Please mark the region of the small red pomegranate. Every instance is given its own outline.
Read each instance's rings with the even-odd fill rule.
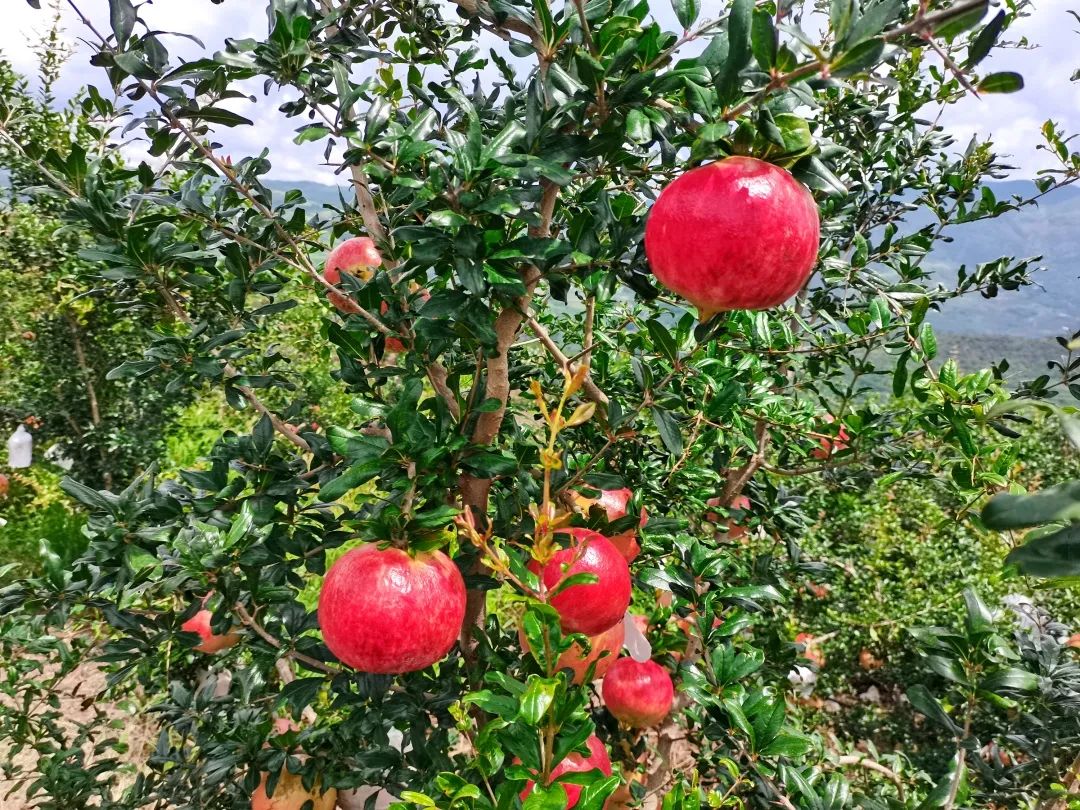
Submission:
[[[848,440],[850,438],[845,427],[842,423],[837,431],[835,438],[824,437],[819,440],[819,447],[812,450],[812,456],[817,459],[827,459],[833,454],[849,448]],[[835,417],[828,413],[824,418],[825,422],[830,425],[835,423]]]
[[[0,473],[0,498],[4,498],[8,493],[10,484],[8,476]]]
[[[341,272],[346,272],[364,281],[370,280],[372,274],[372,270],[382,264],[382,257],[373,240],[367,237],[353,237],[339,244],[328,254],[323,274],[326,281],[335,285],[341,282]]]
[[[602,742],[596,735],[591,735],[586,742],[590,752],[589,756],[583,756],[577,753],[571,753],[560,763],[552,769],[549,784],[553,783],[562,775],[572,773],[582,773],[598,769],[606,776],[612,776],[612,765],[607,751]],[[578,801],[583,788],[581,785],[562,783],[567,796],[566,810],[574,807]],[[522,801],[531,794],[535,785],[534,781],[529,781],[519,795]]]
[[[608,630],[590,638],[590,652],[585,654],[582,647],[575,643],[557,659],[556,670],[569,668],[574,672],[573,683],[577,685],[583,684],[589,667],[596,662],[593,678],[602,678],[617,659],[622,648],[625,636],[624,622],[619,622]],[[519,640],[523,649],[530,650],[525,633],[519,629]]]
[[[351,550],[335,562],[326,575],[319,597],[318,616],[325,643],[339,660],[360,671],[379,674],[397,674],[424,669],[444,657],[457,639],[464,616],[466,596],[464,581],[456,565],[441,551],[423,552],[412,555],[398,548],[380,549],[376,544],[368,544]]]
[[[251,810],[301,810],[307,806],[314,810],[333,810],[337,802],[337,792],[332,788],[323,793],[316,784],[310,792],[304,788],[301,776],[283,770],[276,784],[272,796],[268,796],[266,790],[267,777],[264,775],[251,800]]]
[[[572,537],[571,546],[557,551],[540,573],[540,565],[535,560],[530,565],[531,570],[540,574],[543,585],[550,592],[565,578],[580,573],[589,573],[597,576],[597,582],[570,586],[549,599],[549,603],[559,612],[563,631],[595,636],[607,631],[622,620],[631,599],[631,580],[626,560],[608,539],[596,532],[581,527],[563,530]]]
[[[628,487],[616,490],[603,490],[597,502],[600,507],[604,509],[609,523],[628,515],[628,505],[633,493]],[[611,541],[629,563],[633,561],[640,553],[640,547],[637,537],[637,529],[630,529],[610,537]],[[648,521],[648,513],[643,506],[640,511],[640,517],[638,528],[644,527]]]
[[[212,611],[205,609],[201,609],[181,625],[181,630],[192,633],[196,633],[201,639],[201,643],[192,648],[197,651],[209,654],[215,653],[233,646],[240,640],[240,634],[233,632],[222,634],[214,634],[211,628]]]
[[[723,520],[717,512],[707,512],[706,519],[711,522],[725,525],[728,539],[738,539],[746,535],[746,527],[740,524],[734,515]],[[730,505],[729,510],[748,511],[751,506],[748,496],[742,495],[734,499]],[[706,500],[706,505],[712,507],[719,507],[723,505],[720,496]]]
[[[686,299],[697,308],[702,321],[719,312],[733,310],[761,310],[779,305],[799,291],[808,279],[817,257],[820,227],[818,209],[809,191],[782,168],[751,157],[734,156],[687,171],[665,188],[650,211],[645,230],[645,252],[654,274],[663,285]]]
[[[658,724],[671,712],[674,696],[674,687],[671,677],[665,669],[653,661],[640,662],[625,656],[614,663],[603,680],[601,692],[605,705],[610,713],[621,722],[636,728],[647,728]]]

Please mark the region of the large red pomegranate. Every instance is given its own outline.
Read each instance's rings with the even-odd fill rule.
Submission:
[[[214,634],[211,628],[212,611],[205,609],[201,609],[181,625],[181,631],[196,633],[202,641],[192,649],[201,652],[211,654],[234,646],[240,639],[240,634],[233,632],[228,632],[224,634]]]
[[[683,173],[663,190],[649,214],[645,231],[645,251],[653,272],[662,284],[697,307],[702,321],[721,311],[765,309],[779,305],[799,291],[806,282],[816,261],[820,227],[818,209],[808,190],[783,168],[752,158],[737,155]]]
[[[340,283],[342,272],[346,272],[364,281],[369,281],[373,274],[373,269],[381,265],[382,257],[373,241],[367,237],[353,237],[337,245],[327,256],[323,277],[329,283],[335,285]],[[343,313],[348,314],[358,311],[355,302],[342,292],[329,291],[327,296],[332,305]]]
[[[596,735],[591,735],[586,742],[590,752],[589,756],[583,756],[577,753],[571,753],[560,763],[552,769],[549,784],[555,782],[559,776],[570,773],[584,773],[598,768],[605,776],[612,776],[612,765],[607,751],[602,742]],[[581,785],[562,783],[567,796],[566,810],[575,806],[583,789]],[[519,795],[522,801],[531,794],[535,785],[535,781],[528,781],[525,787]]]
[[[617,549],[608,539],[596,532],[585,528],[571,528],[563,531],[571,536],[572,542],[568,547],[557,551],[540,573],[539,563],[533,561],[529,568],[540,574],[543,585],[550,592],[565,578],[580,573],[589,573],[597,576],[597,582],[569,586],[549,599],[549,604],[559,612],[562,630],[593,636],[605,632],[622,620],[631,599],[631,581],[627,562]]]
[[[605,705],[614,717],[629,726],[639,728],[648,728],[661,722],[671,711],[674,695],[674,687],[671,677],[665,669],[653,661],[638,662],[632,658],[626,657],[618,660],[609,670],[603,681],[601,691]]]
[[[618,622],[608,630],[589,639],[590,651],[587,655],[581,646],[575,643],[559,657],[556,663],[556,670],[569,668],[574,672],[573,683],[577,685],[584,683],[585,677],[591,664],[596,663],[593,678],[602,678],[617,658],[623,645],[625,634],[624,622]],[[530,649],[523,630],[519,630],[519,640],[523,649]]]
[[[456,565],[441,551],[412,554],[394,547],[382,549],[373,543],[350,550],[327,571],[319,597],[318,617],[325,643],[339,660],[360,671],[381,674],[397,674],[426,668],[446,655],[458,637],[464,615],[466,597],[464,581]]]
[[[337,790],[330,789],[323,793],[316,784],[310,792],[304,788],[301,776],[283,770],[276,784],[272,796],[268,796],[266,792],[267,777],[264,775],[251,800],[251,810],[302,810],[309,801],[311,810],[333,810],[337,802]]]

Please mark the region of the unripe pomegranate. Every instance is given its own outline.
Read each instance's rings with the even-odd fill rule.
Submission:
[[[670,712],[673,704],[674,690],[672,679],[666,670],[654,661],[639,662],[628,657],[617,660],[604,678],[601,691],[604,702],[609,712],[621,722],[636,728],[648,728],[661,722]]]
[[[441,551],[423,552],[413,555],[397,548],[380,549],[375,543],[350,550],[327,571],[319,597],[318,617],[325,643],[339,660],[360,671],[381,674],[396,674],[424,669],[444,657],[457,639],[464,616],[466,596],[464,581],[456,565]]]
[[[597,532],[582,528],[563,530],[572,537],[571,546],[557,551],[541,572],[539,563],[532,561],[530,569],[539,574],[544,587],[549,591],[553,591],[564,578],[581,573],[589,573],[598,576],[595,583],[571,585],[550,598],[548,603],[559,612],[563,631],[595,636],[606,631],[622,620],[631,599],[631,582],[627,562],[612,543]]]
[[[337,800],[337,791],[331,788],[324,793],[315,785],[311,791],[304,789],[301,776],[283,770],[276,784],[272,796],[268,796],[266,790],[267,777],[264,775],[251,800],[251,810],[301,810],[309,801],[311,810],[334,810]]]
[[[209,654],[215,653],[233,646],[240,640],[240,634],[233,632],[222,634],[214,634],[211,628],[212,611],[205,609],[201,609],[181,625],[181,631],[195,633],[201,638],[201,643],[192,648],[197,651]]]
[[[559,776],[569,773],[582,773],[598,769],[606,776],[612,776],[612,765],[607,751],[602,742],[596,735],[591,735],[586,742],[590,752],[589,756],[583,756],[577,753],[571,753],[560,763],[552,769],[549,784],[555,782]],[[581,785],[562,783],[567,796],[566,810],[574,807],[578,801],[583,788]],[[525,787],[519,795],[522,801],[531,794],[536,784],[532,781],[528,781]]]
[[[751,157],[736,156],[725,159],[685,172],[664,189],[650,211],[645,230],[645,251],[653,272],[662,284],[697,307],[702,321],[721,311],[765,309],[779,305],[799,291],[807,281],[817,257],[820,224],[817,206],[808,190],[782,168]]]
[[[556,663],[556,670],[569,668],[574,672],[573,683],[580,686],[584,682],[589,666],[596,662],[593,678],[602,678],[617,658],[623,645],[625,635],[624,622],[619,622],[608,630],[589,639],[590,651],[587,655],[581,646],[575,642],[566,652],[561,654]],[[527,638],[523,630],[519,630],[519,640],[524,651],[530,649]]]

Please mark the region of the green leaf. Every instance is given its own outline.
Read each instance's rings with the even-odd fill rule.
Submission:
[[[1071,482],[1031,495],[1018,495],[1003,493],[992,498],[983,509],[981,516],[982,521],[987,528],[999,530],[1010,530],[1044,525],[1050,523],[1080,521],[1080,482]]]
[[[788,733],[780,733],[767,745],[758,752],[761,756],[798,758],[804,756],[812,750],[813,746],[812,740],[805,736]]]
[[[1068,527],[1055,530],[1032,532],[1027,537],[1024,545],[1010,552],[1006,559],[1007,564],[1015,565],[1024,573],[1032,576],[1052,578],[1080,576],[1080,523]]]
[[[906,693],[909,701],[915,709],[930,719],[936,722],[955,734],[960,730],[942,706],[936,697],[934,697],[924,685],[919,684],[911,687]]]
[[[583,787],[577,802],[574,806],[574,810],[602,810],[608,797],[612,795],[621,782],[618,776],[613,775],[595,780]]]
[[[879,38],[872,38],[859,43],[848,50],[834,57],[831,63],[830,72],[834,75],[842,77],[848,77],[862,72],[874,66],[880,61],[885,45],[884,40]]]
[[[555,678],[542,678],[536,675],[531,675],[527,681],[525,691],[520,700],[519,718],[528,725],[535,726],[539,725],[553,704],[559,684],[559,680]]]
[[[985,15],[989,7],[989,0],[987,0],[973,8],[960,12],[945,22],[938,25],[935,31],[936,36],[949,40],[978,24]]]
[[[779,113],[773,116],[773,120],[780,133],[783,142],[785,153],[790,154],[804,153],[813,146],[813,137],[808,122],[798,115],[791,113]]]
[[[669,412],[654,405],[650,410],[664,446],[672,456],[680,456],[683,451],[683,443],[678,424]]]
[[[128,40],[133,32],[137,19],[136,11],[131,0],[109,0],[110,24],[117,41],[117,45],[122,49],[126,48]]]
[[[523,802],[523,810],[565,810],[568,801],[565,789],[562,785],[557,783],[546,787],[537,784]]]
[[[111,513],[117,497],[106,492],[99,492],[69,477],[64,477],[60,483],[60,487],[65,493],[93,511],[102,511]]]
[[[1038,690],[1040,683],[1039,677],[1034,673],[1018,668],[1006,668],[989,673],[979,684],[979,688],[991,692],[997,692],[1001,690],[1031,692]]]
[[[642,110],[635,108],[629,111],[626,118],[626,134],[629,139],[636,143],[643,144],[649,142],[652,138],[652,127],[648,118]]]
[[[834,35],[834,40],[840,44],[844,41],[851,27],[852,20],[856,12],[855,0],[831,0],[829,8],[829,23]]]
[[[936,338],[934,334],[932,326],[929,322],[924,322],[920,328],[919,337],[919,343],[927,360],[933,359],[937,354],[938,348]]]
[[[745,67],[751,56],[750,41],[754,0],[734,0],[730,9],[726,31],[727,55],[722,69],[717,79],[717,90],[725,105],[737,97],[739,88],[739,73]]]
[[[681,24],[684,30],[689,30],[696,21],[700,12],[700,4],[699,0],[671,0],[672,7],[680,24]]]
[[[984,93],[1012,93],[1023,89],[1024,85],[1023,77],[1019,73],[1013,72],[1000,72],[987,75],[979,82],[976,89]]]
[[[665,326],[658,320],[654,318],[646,322],[647,329],[656,347],[662,355],[672,362],[678,361],[678,347],[674,338]]]
[[[852,26],[843,44],[846,47],[852,47],[869,38],[879,36],[888,24],[894,21],[904,12],[906,4],[901,0],[879,0],[865,7]]]
[[[763,71],[768,71],[776,64],[777,50],[777,34],[774,26],[772,14],[763,9],[754,9],[751,27],[751,49],[754,57]]]
[[[1001,10],[994,17],[982,30],[970,46],[966,63],[967,68],[973,67],[985,58],[996,43],[1004,26],[1006,15],[1005,11]]]

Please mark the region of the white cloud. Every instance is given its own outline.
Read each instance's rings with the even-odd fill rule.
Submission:
[[[1001,152],[1010,154],[1018,175],[1032,175],[1036,169],[1050,165],[1046,153],[1033,149],[1041,141],[1039,129],[1043,121],[1051,117],[1069,133],[1080,130],[1080,83],[1069,82],[1070,73],[1079,67],[1077,22],[1066,13],[1072,0],[1046,0],[1010,33],[1010,38],[1026,37],[1039,48],[998,52],[983,64],[984,71],[1017,70],[1024,75],[1028,86],[1019,94],[966,99],[946,110],[942,123],[962,148],[974,133],[992,137]],[[306,122],[302,119],[286,120],[276,113],[277,98],[262,98],[260,86],[256,105],[245,112],[257,125],[219,133],[226,150],[246,154],[269,146],[274,167],[272,174],[278,178],[333,181],[333,173],[322,164],[322,144],[297,147],[291,142],[295,129]],[[236,0],[216,5],[208,0],[156,0],[141,7],[142,14],[154,29],[190,33],[200,38],[209,53],[222,48],[225,37],[259,36],[267,28],[263,0]],[[0,50],[23,72],[32,73],[35,67],[33,44],[49,26],[49,13],[31,9],[25,0],[4,0],[7,17],[0,31]],[[62,8],[64,38],[76,49],[58,90],[62,97],[73,95],[84,84],[104,85],[104,73],[88,64],[90,49],[77,40],[86,33],[66,3]],[[99,30],[108,31],[108,0],[76,0]],[[169,37],[164,42],[176,54],[189,59],[203,54],[196,45],[186,40]],[[658,17],[670,28],[675,24],[667,2],[656,0]]]

